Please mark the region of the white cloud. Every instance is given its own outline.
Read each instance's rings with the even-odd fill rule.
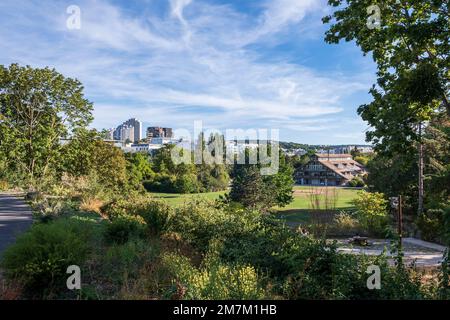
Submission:
[[[170,11],[165,15],[130,13],[104,0],[80,1],[82,13],[82,30],[65,30],[65,6],[44,1],[39,4],[17,0],[0,3],[0,63],[7,64],[14,62],[36,66],[51,66],[68,76],[77,77],[82,81],[89,98],[95,103],[96,126],[110,127],[133,115],[149,123],[156,122],[182,126],[197,119],[203,120],[206,125],[225,128],[247,125],[260,128],[266,126],[280,126],[289,130],[299,131],[298,121],[302,118],[314,118],[341,113],[346,107],[342,101],[354,93],[367,90],[368,84],[364,74],[351,76],[340,74],[322,73],[301,65],[282,61],[263,61],[258,51],[249,49],[248,45],[262,42],[292,25],[299,25],[306,15],[314,12],[323,1],[303,0],[273,0],[263,2],[263,13],[257,18],[235,10],[230,5],[213,5],[200,0],[170,0]],[[302,131],[328,130],[329,124],[304,123]]]
[[[264,14],[264,21],[260,34],[277,32],[279,31],[288,24],[294,24],[300,22],[308,12],[315,10],[320,7],[323,1],[313,0],[270,0],[265,3],[266,10]]]

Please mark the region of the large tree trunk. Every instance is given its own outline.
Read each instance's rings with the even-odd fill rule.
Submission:
[[[418,212],[419,216],[422,212],[423,214],[424,193],[423,175],[424,173],[424,150],[422,140],[422,123],[420,123],[419,126],[419,142],[418,149],[419,157],[418,161],[419,177],[418,194],[419,192],[418,199]]]

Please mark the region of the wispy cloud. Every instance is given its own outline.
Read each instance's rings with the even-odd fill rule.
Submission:
[[[189,121],[200,119],[218,128],[231,128],[241,125],[256,127],[283,126],[279,129],[297,132],[329,130],[330,125],[311,122],[299,130],[301,119],[312,121],[331,115],[339,115],[349,108],[343,101],[354,95],[368,90],[367,73],[320,71],[311,66],[283,59],[264,59],[261,50],[274,50],[272,42],[289,42],[289,35],[284,34],[293,27],[302,28],[305,17],[315,15],[319,18],[324,7],[324,0],[265,0],[259,3],[255,14],[239,10],[235,6],[212,3],[205,0],[156,0],[145,3],[149,6],[143,11],[126,9],[127,0],[122,5],[104,0],[81,0],[82,30],[69,30],[65,28],[67,16],[65,10],[71,1],[47,1],[3,0],[0,4],[0,63],[7,64],[14,62],[36,66],[52,66],[68,76],[79,78],[84,83],[88,97],[95,103],[96,127],[110,127],[130,116],[138,117],[149,123],[162,123],[175,126],[190,126]]]

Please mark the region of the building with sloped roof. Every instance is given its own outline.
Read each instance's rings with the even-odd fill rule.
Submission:
[[[364,176],[367,172],[364,166],[354,160],[350,154],[315,154],[307,164],[297,169],[295,173],[295,177],[296,183],[301,185],[322,186],[344,186],[355,177]]]

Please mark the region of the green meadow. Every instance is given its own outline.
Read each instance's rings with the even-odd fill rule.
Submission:
[[[287,222],[296,223],[306,223],[309,219],[309,212],[313,207],[311,203],[314,199],[318,199],[319,207],[322,210],[326,209],[325,202],[327,191],[329,199],[335,195],[337,196],[332,206],[337,210],[345,210],[352,209],[352,200],[357,196],[358,189],[350,188],[332,188],[301,186],[296,186],[293,188],[294,194],[294,201],[286,207],[276,209]],[[195,194],[183,194],[161,193],[149,193],[154,197],[165,201],[174,206],[178,206],[188,201],[195,199],[204,199],[213,200],[218,199],[220,195],[225,195],[225,191],[215,192]]]

